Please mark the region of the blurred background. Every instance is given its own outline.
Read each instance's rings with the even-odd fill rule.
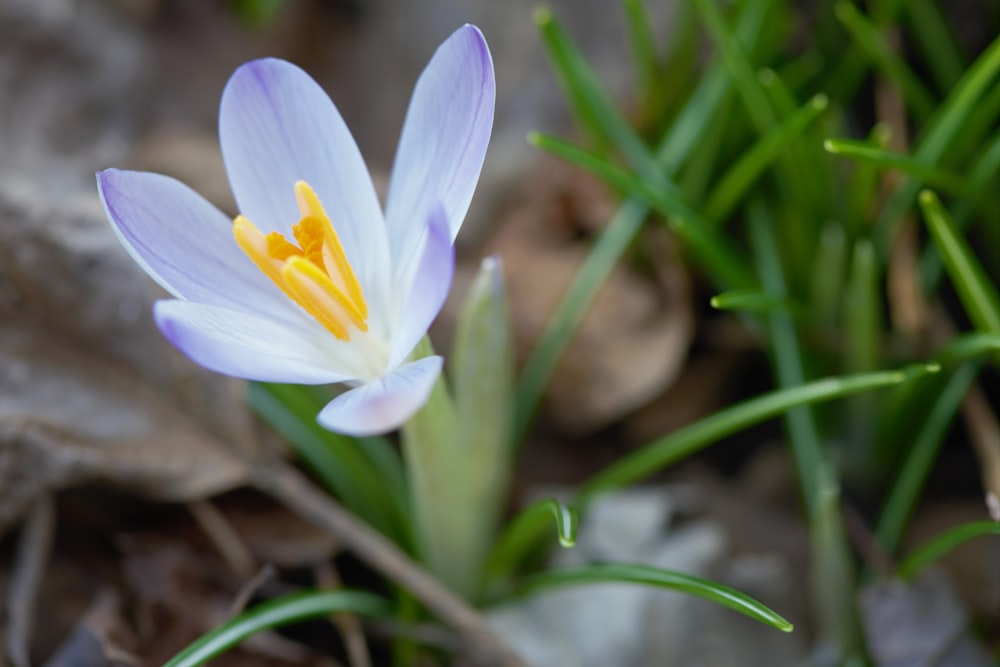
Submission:
[[[313,581],[338,545],[243,486],[253,463],[285,451],[279,439],[258,424],[244,402],[245,385],[197,370],[160,338],[151,321],[150,304],[162,295],[121,250],[101,211],[92,174],[109,166],[162,172],[189,184],[229,214],[237,213],[224,173],[216,132],[218,102],[225,82],[239,63],[272,55],[300,64],[327,90],[344,117],[383,192],[412,85],[438,43],[464,22],[480,26],[492,50],[497,76],[496,124],[478,192],[459,240],[459,267],[452,298],[431,334],[440,349],[447,348],[462,294],[483,256],[498,252],[504,259],[519,359],[523,360],[617,206],[620,195],[583,172],[528,145],[525,134],[536,129],[574,137],[569,105],[547,61],[533,17],[535,0],[241,0],[0,0],[0,538],[0,589],[16,589],[18,551],[46,521],[46,500],[55,494],[57,526],[52,563],[42,574],[32,655],[50,665],[80,665],[90,636],[157,665],[224,617],[252,562],[275,562],[288,582]],[[645,231],[642,245],[611,273],[546,391],[539,418],[522,447],[511,496],[512,507],[548,488],[576,484],[633,448],[771,386],[759,338],[738,319],[708,308],[714,286],[684,262],[676,240],[660,226]],[[793,665],[812,653],[807,575],[809,529],[800,515],[796,474],[776,422],[743,432],[656,480],[668,485],[595,517],[607,542],[624,515],[639,517],[622,544],[637,544],[669,523],[678,531],[668,565],[731,582],[780,610],[802,630],[790,637],[768,634],[744,619],[662,605],[655,617],[677,642],[639,664]],[[548,2],[630,120],[648,135],[660,130],[637,99],[625,19],[619,3],[605,0],[555,0]],[[911,545],[947,527],[983,516],[980,468],[960,429],[940,457],[906,539]],[[1000,625],[1000,547],[995,540],[956,550],[944,563],[964,608],[994,633]],[[317,656],[332,642],[306,627],[304,645],[275,634],[217,664],[332,664]],[[997,36],[997,7],[970,1],[944,7],[965,53],[975,55]],[[791,15],[793,43],[802,47],[828,18],[819,3],[800,2]],[[679,0],[649,0],[650,25],[660,45],[670,40]],[[864,134],[872,123],[873,84],[863,84],[843,123]],[[241,537],[243,556],[207,537],[220,506]],[[867,499],[862,492],[846,529],[863,524]],[[348,558],[344,576],[371,577]],[[15,597],[5,619],[26,618]],[[698,47],[692,61],[707,61],[710,49]],[[520,620],[496,622],[516,634]]]

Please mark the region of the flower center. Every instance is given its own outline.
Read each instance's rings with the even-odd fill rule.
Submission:
[[[297,181],[294,188],[301,219],[292,227],[297,246],[276,231],[265,236],[242,214],[234,220],[233,231],[237,243],[263,273],[269,277],[288,297],[312,316],[340,340],[350,341],[350,326],[367,333],[368,308],[363,292],[336,232],[317,195],[305,181]]]

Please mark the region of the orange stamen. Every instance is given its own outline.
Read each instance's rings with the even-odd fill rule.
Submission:
[[[362,290],[337,234],[319,199],[310,186],[303,181],[295,183],[295,194],[302,218],[292,229],[298,246],[290,242],[280,233],[272,232],[264,236],[244,215],[234,219],[233,232],[238,245],[258,267],[292,300],[318,321],[339,340],[350,341],[350,325],[363,332],[368,332],[367,318],[368,308]]]

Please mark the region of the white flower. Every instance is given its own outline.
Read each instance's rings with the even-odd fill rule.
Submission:
[[[149,275],[177,298],[156,302],[153,315],[162,333],[197,364],[221,373],[251,380],[308,384],[345,383],[352,387],[325,406],[317,420],[330,430],[357,435],[390,431],[405,422],[425,401],[441,369],[442,359],[436,356],[405,362],[442,306],[450,286],[454,265],[453,241],[463,221],[477,183],[492,126],[495,91],[493,68],[487,45],[478,29],[466,24],[440,46],[417,82],[405,121],[391,177],[384,216],[359,150],[332,101],[308,75],[292,64],[276,59],[255,60],[237,69],[225,89],[220,110],[220,139],[229,179],[241,214],[233,221],[185,185],[162,175],[109,169],[98,174],[98,187],[108,216],[124,246]]]

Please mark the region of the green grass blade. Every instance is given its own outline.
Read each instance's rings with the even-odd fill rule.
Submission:
[[[539,8],[533,16],[542,38],[542,42],[568,102],[573,118],[581,132],[593,142],[598,150],[605,152],[612,147],[603,125],[586,96],[586,91],[580,84],[580,76],[575,70],[582,69],[589,78],[593,76],[575,48],[569,49],[563,48],[570,40],[557,22],[551,10],[547,8]]]
[[[984,142],[984,138],[994,132],[997,127],[997,119],[1000,114],[1000,86],[995,86],[983,94],[953,140],[946,148],[943,159],[958,163],[961,159],[966,159],[978,152]]]
[[[843,156],[873,164],[883,169],[894,170],[914,177],[932,185],[937,185],[952,193],[960,192],[965,186],[964,179],[926,164],[913,157],[875,147],[868,142],[843,139],[829,139],[824,142],[824,148],[833,155]]]
[[[945,91],[950,90],[960,78],[965,68],[963,55],[954,34],[950,28],[950,22],[943,13],[935,0],[908,0],[902,5],[917,44],[940,90]]]
[[[728,436],[797,407],[834,400],[855,394],[894,386],[920,377],[935,370],[919,364],[902,370],[826,378],[796,387],[771,392],[719,411],[713,415],[663,437],[616,461],[582,485],[573,504],[582,511],[593,498],[602,493],[636,483],[676,462]],[[539,512],[535,516],[522,518],[517,526],[508,525],[497,544],[506,544],[502,559],[491,558],[491,562],[502,562],[511,567],[521,562],[545,534],[546,523],[544,513]]]
[[[516,442],[522,440],[547,384],[564,352],[605,280],[638,233],[649,210],[636,200],[630,200],[621,206],[608,224],[565,293],[526,362],[517,387],[514,437]],[[714,123],[730,96],[731,86],[724,67],[717,63],[705,75],[661,143],[657,157],[668,177],[674,174],[700,145],[705,135],[715,127]],[[737,38],[752,51],[761,42],[765,27],[769,2],[749,2],[741,13],[736,28]]]
[[[926,190],[920,194],[920,204],[933,240],[948,274],[970,319],[981,332],[1000,333],[1000,296],[972,251],[933,192]]]
[[[515,401],[514,443],[522,440],[541,399],[544,389],[598,292],[627,248],[632,244],[648,214],[647,208],[636,201],[629,201],[616,212],[588,255],[550,318],[547,326],[525,365],[517,385]]]
[[[913,509],[917,502],[947,431],[962,400],[974,382],[979,370],[979,364],[967,364],[958,368],[951,376],[935,398],[912,442],[910,449],[905,454],[904,462],[890,490],[875,531],[878,542],[888,552],[895,551]],[[908,414],[911,419],[915,416]]]
[[[996,132],[987,143],[978,159],[967,174],[966,184],[961,197],[956,203],[954,216],[957,229],[964,229],[977,208],[984,200],[985,195],[992,190],[994,179],[1000,169],[1000,132]],[[942,273],[942,266],[940,257],[930,245],[925,249],[921,259],[920,271],[922,283],[927,294],[935,292]]]
[[[678,116],[660,147],[658,158],[668,175],[676,174],[683,163],[705,143],[704,138],[707,133],[720,130],[718,114],[728,108],[728,102],[732,97],[732,83],[724,63],[715,63],[702,78],[698,87]],[[753,52],[761,43],[765,34],[771,2],[748,2],[742,9],[734,31],[739,42],[748,51]]]
[[[828,102],[825,95],[820,94],[815,96],[803,107],[790,115],[759,139],[721,178],[704,206],[704,217],[708,220],[717,223],[723,221],[732,211],[765,169],[787,149],[790,143],[798,139],[806,128],[826,109]]]
[[[871,162],[860,161],[855,164],[847,183],[847,195],[845,199],[846,209],[841,214],[844,218],[848,238],[856,239],[870,234],[871,220],[877,203],[881,198],[881,181],[878,167]],[[883,149],[888,145],[891,138],[891,129],[886,123],[877,123],[869,133],[866,142],[869,147],[876,149]]]
[[[677,173],[676,182],[686,201],[699,202],[705,201],[706,194],[715,184],[719,165],[723,157],[727,141],[731,140],[730,134],[735,126],[739,126],[742,120],[741,115],[742,111],[737,109],[733,96],[729,95],[712,118],[713,128],[706,132],[698,148]]]
[[[984,357],[989,357],[1000,351],[1000,335],[983,333],[973,333],[956,336],[946,345],[937,351],[934,356],[934,360],[944,369],[951,369],[965,362]]]
[[[1000,37],[997,37],[967,71],[943,103],[926,134],[922,138],[918,151],[918,157],[932,163],[937,160],[961,129],[966,119],[976,111],[977,102],[990,87],[1000,70]]]
[[[533,132],[530,139],[533,144],[592,172],[613,187],[619,188],[653,208],[666,219],[669,227],[704,268],[717,284],[727,287],[744,288],[754,284],[752,276],[734,244],[724,235],[717,232],[679,197],[679,193],[673,188],[665,189],[652,187],[648,182],[618,167],[597,154],[586,150],[559,138]]]
[[[847,348],[846,369],[850,372],[863,372],[876,369],[882,356],[881,351],[882,322],[881,315],[881,295],[879,290],[878,269],[873,247],[867,239],[862,239],[855,244],[851,267],[851,273],[846,296],[849,302],[845,309]]]
[[[810,278],[809,299],[816,322],[822,328],[833,329],[839,327],[839,319],[842,303],[842,293],[847,263],[847,245],[844,225],[834,221],[826,224],[822,227],[816,255],[813,262],[813,272]]]
[[[912,578],[922,570],[960,545],[974,538],[990,535],[1000,535],[1000,523],[989,521],[980,521],[961,525],[951,529],[933,538],[916,550],[901,563],[898,569],[899,576],[906,578]]]
[[[597,77],[562,26],[550,11],[542,9],[536,12],[536,22],[540,29],[543,43],[549,56],[565,87],[576,112],[587,124],[588,133],[596,136],[599,146],[610,145],[620,150],[634,169],[645,178],[658,182],[663,181],[663,171],[642,139],[618,110],[610,96],[600,83]]]
[[[748,113],[760,135],[766,133],[777,120],[775,112],[757,78],[755,69],[751,63],[746,50],[726,23],[725,19],[713,0],[694,0],[694,4],[719,51],[723,62],[744,102]],[[762,2],[758,4],[769,4]]]
[[[660,587],[703,598],[726,607],[783,632],[792,632],[793,626],[786,619],[756,600],[730,587],[701,578],[645,565],[617,563],[596,563],[586,565],[553,569],[530,576],[519,582],[515,592],[517,596],[529,595],[545,590],[573,586],[614,583],[626,583]]]
[[[819,434],[811,409],[805,405],[787,411],[786,418],[793,457],[808,516],[813,517],[817,508],[818,476],[825,465]],[[787,298],[788,291],[771,222],[764,207],[758,200],[753,200],[749,213],[750,234],[756,265],[764,290],[775,296]],[[777,377],[777,384],[783,389],[802,385],[806,380],[802,349],[793,323],[789,315],[773,312],[768,318],[771,354]]]
[[[931,120],[914,154],[916,159],[929,166],[936,166],[959,134],[964,132],[966,123],[977,107],[977,102],[990,87],[1000,70],[1000,38],[997,38],[976,61],[949,95]],[[877,224],[875,242],[880,255],[885,255],[898,223],[917,195],[921,186],[920,180],[911,177],[907,179],[884,207]]]
[[[832,186],[835,176],[832,163],[822,151],[821,142],[824,136],[821,122],[814,122],[807,125],[797,139],[789,143],[787,153],[782,155],[777,162],[779,183],[783,188],[781,196],[789,201],[788,206],[810,220],[829,215]],[[779,118],[786,119],[799,110],[800,103],[795,93],[781,73],[769,68],[758,71],[758,80],[778,114]],[[819,121],[823,121],[823,112],[829,107],[829,97],[824,93],[814,94],[807,104],[822,102],[822,108],[817,116]]]
[[[897,385],[928,372],[925,367],[918,365],[906,370],[887,371],[827,378],[767,393],[728,408],[652,442],[615,462],[587,481],[581,488],[580,498],[585,501],[600,493],[641,481],[649,476],[723,438],[760,422],[780,415],[791,409]]]
[[[735,290],[721,293],[711,298],[710,303],[711,307],[720,310],[740,311],[754,313],[767,313],[776,312],[789,313],[792,309],[792,304],[789,299],[759,290]]]
[[[408,494],[399,458],[388,442],[380,438],[368,438],[361,442],[323,429],[314,419],[325,402],[306,387],[265,383],[251,383],[249,394],[250,405],[267,424],[285,438],[330,491],[352,511],[404,547],[412,544],[408,507]]]
[[[748,113],[752,125],[760,137],[766,136],[779,121],[778,114],[771,98],[771,93],[780,96],[785,89],[782,82],[777,82],[770,94],[760,80],[748,53],[727,25],[714,0],[694,0],[694,5],[699,12],[716,46]],[[797,264],[791,270],[792,275],[799,275],[815,241],[815,234],[807,225],[815,221],[811,211],[812,206],[808,196],[810,186],[805,175],[808,170],[796,165],[796,161],[802,162],[802,155],[795,151],[790,155],[781,155],[775,164],[775,172],[782,198],[788,202],[788,209],[793,213],[781,219],[780,236],[787,250],[786,254]]]
[[[920,119],[926,119],[933,113],[936,105],[934,98],[918,78],[890,46],[877,28],[850,2],[843,1],[836,3],[835,10],[836,16],[847,29],[858,44],[885,77],[893,83],[902,94],[908,105]]]
[[[392,609],[386,600],[364,592],[343,590],[328,592],[313,592],[290,595],[258,605],[218,628],[204,635],[168,661],[164,667],[195,667],[204,664],[257,633],[306,620],[326,617],[338,613],[349,613],[378,618],[389,616]]]
[[[538,526],[544,524],[544,519],[551,515],[555,521],[557,538],[562,548],[571,548],[575,545],[579,524],[579,515],[575,508],[565,504],[554,498],[545,498],[530,505],[519,512],[508,524],[501,538],[497,541],[487,562],[486,571],[488,576],[496,576],[514,570],[518,564],[520,555],[528,551],[535,542],[537,537],[536,531]]]
[[[653,99],[657,96],[657,81],[658,65],[650,19],[645,6],[645,0],[623,0],[623,4],[629,36],[629,41],[636,70],[636,77],[641,100],[645,101]]]
[[[813,597],[819,619],[819,632],[834,641],[838,652],[837,663],[844,665],[864,665],[863,641],[856,600],[857,579],[851,550],[844,523],[840,490],[831,465],[825,462],[816,476],[817,487],[813,493],[816,499],[816,511],[809,521],[810,543],[812,551],[811,578]]]

